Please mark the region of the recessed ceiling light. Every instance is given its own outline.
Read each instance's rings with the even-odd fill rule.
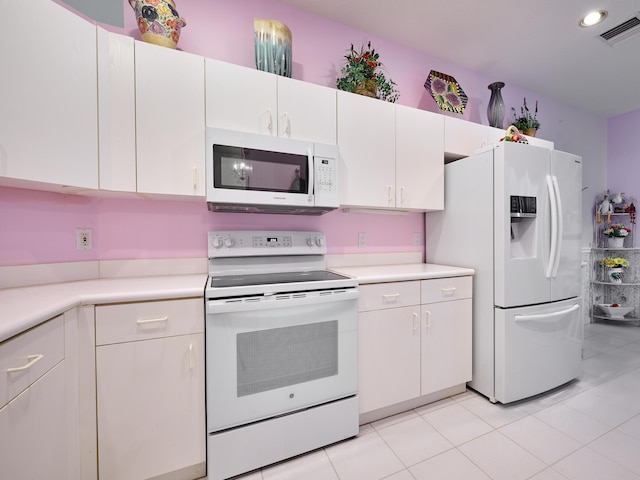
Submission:
[[[579,26],[583,27],[587,27],[595,25],[601,22],[608,16],[608,12],[605,10],[596,10],[598,11],[593,11],[581,18],[579,22]]]

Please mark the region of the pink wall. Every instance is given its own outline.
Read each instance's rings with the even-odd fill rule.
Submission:
[[[204,202],[165,201],[134,199],[100,198],[0,187],[0,223],[2,230],[0,237],[0,266],[96,260],[174,258],[190,258],[207,257],[206,233],[211,230],[234,229],[268,229],[316,230],[326,232],[329,253],[365,253],[422,252],[424,248],[423,240],[419,246],[412,244],[415,231],[424,239],[424,215],[415,213],[407,216],[363,214],[337,211],[321,216],[301,216],[210,213]],[[93,250],[76,250],[75,233],[77,228],[91,228],[93,236]],[[367,247],[358,249],[358,232],[367,232]]]
[[[0,265],[13,265],[105,259],[198,257],[206,255],[206,231],[218,229],[284,228],[321,230],[327,232],[329,253],[354,253],[423,251],[425,245],[413,246],[413,232],[424,233],[424,215],[416,214],[405,216],[375,215],[334,212],[320,217],[214,214],[208,212],[204,203],[83,197],[0,187]],[[470,98],[463,119],[487,125],[486,108],[490,94],[487,85],[503,78],[490,78],[457,66],[454,59],[437,58],[333,21],[318,17],[273,0],[214,0],[200,1],[176,0],[178,12],[188,21],[178,45],[181,50],[254,68],[253,35],[253,17],[279,19],[291,28],[293,36],[293,78],[333,87],[345,54],[352,42],[357,46],[369,39],[380,53],[388,74],[397,84],[402,95],[398,103],[437,112],[436,105],[422,86],[431,68],[455,76]],[[539,101],[540,137],[556,142],[556,147],[582,156],[596,184],[605,176],[599,172],[605,157],[605,120],[508,83],[502,93],[509,113],[511,106],[520,107],[523,97]],[[125,28],[103,27],[140,39],[133,13],[127,1],[123,0],[125,12]],[[75,250],[75,228],[92,228],[94,248],[88,251]],[[357,248],[357,232],[367,232],[367,248]]]
[[[640,124],[640,109],[608,119],[607,134],[607,187],[612,193],[623,192],[636,199],[636,208],[640,207],[640,147],[637,141]],[[636,231],[635,246],[640,246],[640,242]]]

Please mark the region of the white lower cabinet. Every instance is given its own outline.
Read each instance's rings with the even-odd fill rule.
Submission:
[[[60,316],[0,344],[0,479],[39,479],[64,480],[77,478],[69,449],[69,429],[74,424],[69,420],[74,413],[67,410],[67,384],[64,354],[65,348],[63,316]]]
[[[98,475],[99,479],[137,479],[163,476],[174,479],[190,479],[204,477],[206,470],[206,438],[204,376],[204,316],[202,298],[100,306],[96,307],[96,370],[98,449]]]
[[[422,305],[421,360],[421,390],[422,394],[438,391],[471,381],[472,359],[472,328],[471,324],[472,306],[472,300],[468,299],[458,300]]]
[[[360,377],[359,381],[360,413],[365,415],[401,403],[426,397],[424,403],[435,400],[430,396],[464,384],[471,379],[472,323],[471,277],[453,277],[448,278],[369,284],[360,286],[359,346]]]

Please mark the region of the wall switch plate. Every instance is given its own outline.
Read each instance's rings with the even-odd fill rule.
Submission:
[[[413,245],[418,246],[420,245],[421,240],[421,236],[419,232],[414,232],[413,235]]]
[[[358,235],[358,247],[361,248],[365,247],[366,245],[366,233],[362,232],[359,232]]]
[[[76,245],[78,250],[86,250],[92,248],[92,240],[91,229],[76,229]]]

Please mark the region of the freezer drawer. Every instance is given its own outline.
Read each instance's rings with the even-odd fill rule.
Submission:
[[[495,399],[502,403],[508,403],[542,393],[565,383],[577,377],[581,370],[583,331],[581,316],[581,298],[540,305],[508,309],[495,308]]]

